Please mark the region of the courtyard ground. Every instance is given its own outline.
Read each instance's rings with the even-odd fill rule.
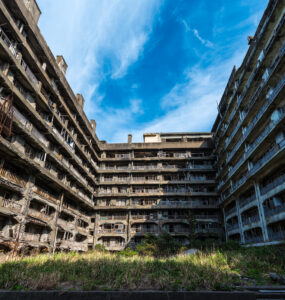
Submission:
[[[23,290],[48,290],[52,289],[67,290],[172,290],[176,291],[209,290],[242,290],[249,286],[281,284],[272,280],[272,273],[285,276],[285,246],[269,246],[271,247],[243,248],[236,250],[202,250],[195,254],[189,255],[179,255],[167,258],[158,258],[144,256],[98,252],[90,252],[81,254],[72,252],[68,253],[44,254],[39,255],[13,258],[3,254],[0,258],[0,289]]]

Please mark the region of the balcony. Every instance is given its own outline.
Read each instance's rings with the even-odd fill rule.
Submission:
[[[49,141],[34,127],[33,126],[31,133],[43,144],[47,147],[48,147],[49,143]]]
[[[261,168],[264,167],[267,162],[270,161],[273,156],[285,148],[285,144],[284,141],[279,144],[275,144],[263,157],[254,164],[250,170],[243,175],[240,179],[233,183],[232,188],[231,186],[230,194],[232,194],[241,186],[246,182],[249,177],[250,177],[255,173]]]
[[[17,49],[16,48],[16,47],[7,36],[1,27],[0,28],[0,37],[4,42],[7,46],[12,54],[13,54],[14,57],[17,57],[18,53],[19,53]]]
[[[251,244],[260,243],[264,241],[262,236],[256,236],[252,237],[245,237],[245,243],[247,244]]]
[[[124,234],[126,233],[125,229],[98,229],[98,234]]]
[[[50,215],[43,213],[45,212],[38,211],[34,209],[29,208],[28,214],[33,217],[35,218],[49,222],[53,219],[54,215],[55,214]]]
[[[257,114],[249,126],[243,134],[242,138],[239,140],[230,153],[225,161],[229,162],[230,160],[239,148],[249,134],[253,128],[261,118],[261,117],[275,99],[275,98],[283,87],[285,83],[285,76],[283,76],[265,102],[263,106]],[[257,89],[252,99],[248,105],[247,110],[247,112],[243,119],[244,120],[247,116],[249,113],[251,109],[259,98],[259,94],[260,95],[263,88],[266,84],[270,76],[273,72],[276,66],[276,59],[275,59],[271,68],[271,72],[266,81],[262,81],[260,85]],[[225,148],[228,148],[227,147],[238,130],[243,122],[241,120],[237,125],[232,133],[228,139],[227,144],[226,142]],[[285,50],[285,43],[281,48],[279,52],[276,56],[279,62],[280,58],[278,54],[282,56],[284,54]]]
[[[202,233],[207,234],[221,234],[222,232],[221,228],[196,228],[195,231],[196,234]]]
[[[22,238],[24,241],[33,242],[37,242],[48,243],[52,240],[51,239],[49,234],[45,234],[33,233],[24,232]]]
[[[274,179],[273,181],[268,184],[264,186],[260,187],[260,191],[261,195],[263,195],[270,191],[271,190],[272,190],[285,182],[285,174],[282,175]]]
[[[155,220],[157,219],[157,215],[153,216],[154,215],[150,216],[152,215],[133,215],[132,214],[131,219],[136,220]]]
[[[285,231],[270,231],[268,232],[269,240],[272,241],[284,241],[285,239]]]
[[[264,208],[264,211],[265,217],[271,217],[278,214],[283,213],[285,213],[285,204],[281,204],[283,205],[277,206],[274,208]],[[285,215],[284,216],[285,218]]]
[[[3,199],[2,206],[9,209],[13,211],[20,212],[21,212],[22,206],[22,205],[15,201],[6,199]]]
[[[256,116],[251,123],[244,133],[243,137],[240,139],[231,152],[227,159],[227,162],[231,161],[230,160],[239,148],[242,143],[243,143],[254,127],[261,118],[261,117],[273,101],[275,97],[282,87],[284,86],[285,82],[285,75],[280,81],[276,88],[275,88],[273,93],[272,93]],[[250,146],[246,153],[244,158],[242,159],[243,161],[250,155],[253,150],[261,141],[276,125],[277,124],[271,123],[271,125],[268,125],[262,133]],[[235,170],[240,164],[240,160],[236,165],[236,166]],[[281,115],[280,118],[284,118],[284,115]],[[229,177],[233,174],[233,170],[229,176]]]
[[[234,207],[230,209],[226,211],[225,210],[225,214],[226,218],[233,214],[237,212],[236,207]]]
[[[154,234],[158,234],[158,230],[156,229],[150,229],[152,228],[148,229],[144,228],[143,229],[137,228],[132,228],[131,231],[132,234],[144,234],[149,233]]]
[[[49,193],[49,192],[41,188],[37,187],[35,187],[33,191],[40,196],[45,199],[47,199],[51,201],[56,203],[57,202],[57,198]]]
[[[197,220],[198,219],[219,219],[219,216],[217,215],[195,215],[195,219]]]
[[[125,245],[125,243],[112,244],[110,243],[111,244],[107,243],[103,243],[103,244],[107,250],[112,251],[120,251],[124,249]]]
[[[57,220],[57,224],[63,227],[64,228],[73,228],[75,227],[74,220],[66,220],[59,218]]]
[[[100,220],[126,220],[127,218],[127,216],[126,215],[122,216],[119,215],[115,216],[100,216]]]
[[[242,208],[248,204],[252,202],[253,203],[256,198],[255,194],[254,194],[249,197],[242,199],[240,199],[239,204],[240,208]]]
[[[21,65],[26,73],[27,76],[30,80],[32,82],[37,86],[39,85],[39,81],[38,80],[34,74],[23,59],[22,57],[21,61]]]
[[[5,168],[0,166],[0,176],[9,181],[11,181],[16,184],[22,187],[25,187],[27,182],[20,177],[14,173],[6,169]]]
[[[247,217],[243,217],[242,222],[243,225],[246,226],[244,225],[249,225],[253,223],[256,223],[260,221],[259,215],[253,215],[255,216]]]
[[[233,224],[227,224],[226,227],[227,231],[232,231],[239,228],[239,224],[237,223]]]

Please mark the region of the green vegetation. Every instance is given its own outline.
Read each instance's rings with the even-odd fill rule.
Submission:
[[[183,247],[180,243],[175,240],[175,238],[168,233],[167,232],[163,232],[163,233],[158,236],[157,236],[150,234],[146,234],[141,244],[140,244],[136,247],[136,251],[141,255],[147,256],[162,257],[167,257],[171,255],[174,255],[180,252],[187,250],[187,248]]]
[[[3,255],[0,260],[0,289],[24,290],[49,289],[74,290],[117,290],[121,289],[136,290],[148,289],[169,290],[220,290],[241,289],[245,286],[249,286],[270,283],[269,272],[285,275],[285,246],[270,247],[227,249],[226,248],[202,250],[198,253],[193,255],[180,255],[160,258],[146,255],[140,256],[136,251],[126,250],[118,254],[98,251],[81,254],[72,252],[68,253],[58,253],[53,256],[48,254],[18,258],[8,259]]]

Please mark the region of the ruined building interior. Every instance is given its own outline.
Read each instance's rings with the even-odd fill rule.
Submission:
[[[62,56],[54,57],[40,32],[37,23],[41,13],[35,0],[1,0],[0,6],[0,249],[8,250],[36,249],[44,251],[62,251],[66,250],[85,251],[93,249],[96,244],[102,244],[109,250],[116,251],[139,244],[146,233],[158,234],[165,231],[184,244],[189,243],[190,219],[195,219],[195,239],[235,240],[246,245],[276,244],[285,239],[285,103],[284,99],[285,67],[284,59],[285,45],[285,0],[270,0],[254,36],[249,38],[249,47],[241,66],[233,70],[218,107],[218,115],[211,132],[161,133],[145,133],[143,143],[133,143],[131,134],[126,143],[112,144],[99,140],[96,134],[96,121],[88,120],[84,112],[84,97],[80,94],[74,95],[65,77],[67,65]]]

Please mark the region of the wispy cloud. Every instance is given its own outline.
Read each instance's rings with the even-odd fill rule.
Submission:
[[[161,100],[161,104],[164,109],[168,108],[167,113],[163,116],[143,125],[140,129],[132,131],[134,141],[142,141],[142,136],[144,132],[173,132],[210,131],[217,114],[217,103],[220,99],[233,66],[241,63],[244,53],[239,50],[229,59],[221,64],[220,61],[213,64],[203,69],[198,65],[189,70],[185,70],[184,82],[175,85]],[[125,140],[130,129],[123,129],[114,136],[115,141]]]
[[[181,21],[185,28],[185,31],[188,32],[189,32],[189,31],[193,33],[196,38],[205,46],[209,48],[213,48],[214,46],[214,44],[208,40],[202,38],[199,33],[197,29],[193,28],[193,29],[190,27],[186,21],[187,20],[182,19]]]
[[[69,64],[69,69],[67,75],[69,81],[75,92],[82,91],[86,99],[86,111],[89,115],[97,109],[98,102],[91,101],[92,96],[99,97],[103,97],[96,92],[100,84],[108,77],[115,79],[123,77],[126,73],[129,67],[139,58],[152,31],[154,17],[159,11],[162,0],[149,0],[139,1],[127,0],[121,1],[115,0],[111,1],[107,0],[69,0],[53,1],[37,0],[43,12],[39,25],[43,29],[43,33],[55,54],[63,54]],[[54,21],[52,23],[51,16]]]

